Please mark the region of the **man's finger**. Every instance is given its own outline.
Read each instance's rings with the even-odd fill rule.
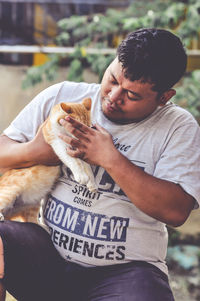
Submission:
[[[90,128],[88,126],[74,119],[69,116],[66,116],[65,119],[66,123],[67,121],[69,125],[70,124],[75,128],[79,130],[84,133],[88,131],[87,130]]]
[[[67,148],[67,152],[69,156],[70,155],[72,157],[78,158],[84,160],[85,156],[85,152],[79,150],[78,148],[74,149],[71,148]]]
[[[78,139],[71,137],[67,135],[61,134],[62,133],[58,134],[59,138],[60,138],[69,145],[73,148],[76,148],[80,146],[80,141]]]

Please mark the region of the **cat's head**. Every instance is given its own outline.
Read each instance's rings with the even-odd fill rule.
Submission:
[[[91,98],[87,98],[83,99],[82,103],[74,103],[62,102],[57,105],[59,105],[59,109],[62,116],[59,119],[59,120],[64,117],[69,115],[70,116],[74,119],[89,126],[91,125],[90,117],[91,105]]]

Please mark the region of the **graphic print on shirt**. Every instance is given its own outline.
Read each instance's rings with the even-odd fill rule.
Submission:
[[[63,257],[72,261],[94,265],[98,265],[111,264],[124,261],[126,257],[127,231],[131,220],[126,216],[120,216],[120,211],[117,212],[115,216],[106,215],[106,210],[98,214],[95,205],[100,202],[115,202],[116,200],[131,203],[121,188],[117,185],[109,174],[102,168],[98,166],[92,166],[94,177],[99,191],[94,192],[90,192],[86,186],[78,184],[74,179],[73,175],[68,167],[62,166],[62,177],[60,180],[67,189],[67,202],[52,194],[47,201],[44,211],[44,217],[49,228],[53,243]],[[116,137],[113,141],[116,147],[120,152],[125,153],[132,147],[121,142]],[[144,170],[145,166],[144,162],[133,160],[129,160]]]
[[[116,198],[115,194],[116,195],[120,196],[122,200],[127,201],[127,198],[125,194],[121,188],[117,185],[109,174],[104,170],[99,167],[96,167],[94,174],[95,179],[99,179],[98,184],[98,190],[105,193],[109,193],[111,194],[107,197]],[[120,152],[126,157],[127,157],[127,153],[131,150],[132,146],[131,145],[126,143],[122,143],[118,137],[114,137],[113,140],[115,147]],[[145,162],[135,160],[131,160],[129,157],[129,161],[133,163],[139,167],[143,170],[145,169]]]
[[[127,198],[125,194],[121,188],[116,184],[112,178],[107,172],[107,171],[103,169],[98,166],[93,167],[94,173],[94,177],[97,184],[98,182],[98,191],[96,192],[90,192],[85,186],[77,184],[74,179],[73,175],[70,169],[64,166],[63,165],[62,171],[65,178],[70,180],[71,182],[76,183],[74,188],[72,192],[76,193],[80,196],[84,197],[88,197],[91,199],[95,199],[97,196],[99,200],[99,198],[102,193],[107,193],[107,197],[110,198],[115,198],[115,194],[121,197],[122,200],[127,201]],[[133,163],[139,167],[143,170],[145,170],[145,164],[144,162],[133,160],[129,161]],[[91,200],[88,206],[89,207],[91,207]],[[70,185],[71,186],[69,182],[68,185]],[[63,182],[66,183],[66,181]],[[78,202],[78,197],[77,200]]]
[[[44,216],[48,225],[49,226],[53,242],[58,249],[62,249],[66,255],[64,256],[68,259],[72,256],[73,258],[73,253],[77,253],[83,256],[92,257],[96,259],[112,260],[119,261],[125,259],[124,251],[125,249],[124,242],[126,242],[127,229],[129,224],[129,220],[130,219],[116,216],[109,217],[105,215],[99,214],[76,208],[64,203],[52,196],[48,200],[44,212]]]

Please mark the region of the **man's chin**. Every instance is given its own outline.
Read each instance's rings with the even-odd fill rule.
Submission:
[[[121,118],[116,116],[111,116],[113,115],[109,114],[103,112],[104,115],[107,119],[116,124],[120,124],[122,125],[127,124],[135,122],[133,121],[127,120],[122,118],[121,116]]]
[[[105,111],[103,111],[104,116],[109,120],[115,123],[116,123],[120,122],[121,118],[114,116],[113,115],[115,114]]]

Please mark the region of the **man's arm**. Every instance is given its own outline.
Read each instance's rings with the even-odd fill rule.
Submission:
[[[130,162],[130,161],[118,152],[113,153],[109,163],[104,167],[110,175],[126,194],[133,203],[141,210],[152,217],[165,223],[172,226],[180,226],[185,222],[194,206],[195,202],[194,198],[188,194],[177,184],[164,180],[159,179],[146,173],[138,167]]]
[[[153,176],[148,174],[132,163],[116,149],[113,143],[112,138],[108,132],[99,126],[94,129],[89,128],[69,118],[69,119],[60,123],[79,140],[62,135],[61,138],[71,145],[72,149],[67,150],[68,154],[74,157],[81,157],[88,163],[102,166],[110,175],[134,204],[135,206],[148,215],[160,221],[173,226],[179,226],[183,224],[189,215],[194,206],[195,202],[194,198],[188,194],[177,184],[164,180],[159,179]]]
[[[59,163],[59,161],[57,157],[53,151],[50,145],[47,144],[44,139],[41,128],[40,128],[37,134],[33,140],[25,143],[20,143],[13,140],[9,138],[5,135],[0,135],[0,171],[3,172],[8,169],[28,167],[39,164],[50,165],[55,165]]]
[[[4,135],[1,135],[0,138],[0,171],[3,172],[7,170],[7,169],[23,167],[27,167],[33,165],[30,161],[29,163],[26,158],[27,158],[27,143],[20,143],[13,140]]]

